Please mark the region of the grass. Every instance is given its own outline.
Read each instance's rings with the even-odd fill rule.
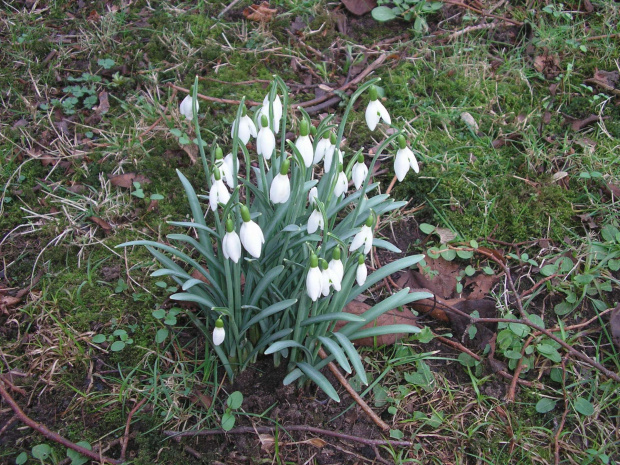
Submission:
[[[85,7],[59,0],[45,6],[5,5],[0,13],[3,32],[0,126],[0,251],[3,261],[1,285],[13,292],[33,286],[18,305],[2,309],[0,343],[4,361],[0,375],[14,369],[27,374],[21,383],[39,422],[60,415],[51,427],[72,440],[103,441],[122,434],[130,409],[145,396],[152,410],[138,413],[141,430],[132,463],[173,463],[187,460],[183,445],[168,440],[162,449],[160,428],[217,427],[225,398],[217,399],[220,372],[182,315],[163,344],[153,342],[158,330],[166,326],[151,313],[167,303],[169,292],[148,275],[155,265],[145,250],[114,250],[116,244],[140,238],[163,240],[173,229],[165,221],[178,220],[190,212],[173,169],[178,168],[198,187],[203,167],[193,164],[171,129],[192,130],[177,111],[182,96],[166,84],[188,87],[200,75],[200,92],[215,98],[262,100],[266,87],[261,81],[241,86],[220,83],[270,79],[275,72],[290,83],[344,82],[345,52],[373,61],[377,41],[402,34],[410,25],[349,18],[349,33],[339,32],[332,2],[271,2],[279,11],[274,23],[244,21],[240,6],[230,15],[216,16],[229,2],[172,3],[165,1]],[[496,12],[530,24],[525,28],[500,28],[468,32],[453,39],[410,36],[382,48],[391,56],[378,71],[394,122],[408,131],[422,166],[420,176],[410,176],[393,190],[396,197],[409,199],[416,212],[412,222],[453,229],[459,235],[449,245],[460,248],[474,240],[488,248],[499,249],[498,241],[522,246],[500,248],[518,277],[517,288],[521,293],[547,276],[541,271],[546,264],[560,264],[559,276],[538,287],[524,303],[526,311],[542,316],[547,327],[579,323],[617,305],[619,239],[603,235],[604,227],[619,225],[617,200],[607,186],[619,186],[620,108],[617,95],[589,82],[597,70],[618,71],[619,44],[611,36],[620,14],[614,2],[594,1],[592,13],[577,5],[533,1],[529,8],[505,5]],[[618,384],[568,357],[557,363],[534,352],[534,368],[525,376],[539,385],[519,389],[516,403],[503,404],[506,384],[482,364],[466,368],[454,361],[459,357],[434,341],[366,352],[366,362],[382,380],[369,395],[396,431],[415,440],[412,450],[384,449],[381,453],[399,463],[610,463],[618,459]],[[618,373],[618,355],[604,317],[592,326],[566,335],[572,344]],[[203,138],[227,145],[235,107],[202,101]],[[145,195],[162,194],[156,206],[111,183],[111,176],[134,172],[149,179],[141,185]],[[432,31],[444,36],[467,26],[459,9],[428,18]],[[28,432],[13,433],[17,441],[0,453],[0,460],[8,463],[44,439]],[[110,335],[121,328],[134,340],[118,353],[91,341],[96,334]],[[369,137],[361,106],[351,114],[357,128],[346,135],[349,154]],[[500,283],[491,293],[504,315],[514,309],[511,292]],[[306,22],[302,46],[285,31],[297,17]],[[189,400],[195,391],[217,398],[209,408]],[[573,121],[599,114],[602,119],[577,131],[570,127]],[[447,246],[423,236],[409,251]],[[556,56],[556,70],[537,68],[537,56]],[[458,262],[479,269],[493,264],[478,255]],[[554,409],[539,414],[535,407],[542,397],[556,401]],[[292,97],[297,102],[314,98],[314,86]],[[416,359],[429,350],[442,350],[441,358]],[[390,158],[382,161],[388,184],[393,173]],[[536,265],[507,256],[526,252]],[[95,216],[111,226],[109,234],[89,218]],[[461,117],[468,112],[479,127],[473,130]],[[437,334],[450,331],[425,319]],[[571,267],[561,270],[561,258],[570,257]],[[69,87],[81,85],[85,93],[79,96]],[[328,58],[318,63],[312,48]],[[410,356],[412,365],[393,363]]]

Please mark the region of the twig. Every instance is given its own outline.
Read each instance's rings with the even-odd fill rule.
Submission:
[[[142,142],[142,138],[151,131],[162,121],[163,117],[159,117],[155,122],[143,131],[139,138]]]
[[[608,39],[620,37],[620,33],[614,33],[612,34],[604,35],[592,36],[583,38],[582,41],[591,41],[605,39],[610,38]]]
[[[456,1],[448,0],[444,0],[444,3],[454,5],[466,9],[473,11],[479,15],[493,18],[501,20],[512,24],[518,26],[522,26],[523,24],[522,22],[508,18],[503,16],[497,15],[490,13],[488,13],[481,9]]]
[[[566,376],[566,358],[563,358],[561,363],[562,367],[562,385],[564,401],[564,410],[561,421],[554,437],[554,453],[555,465],[559,465],[560,461],[559,450],[560,452],[559,442],[559,438],[564,426],[566,418],[568,411],[568,399],[567,395],[565,382]]]
[[[212,97],[201,94],[197,94],[197,98],[218,103],[230,104],[234,105],[238,105],[242,102],[239,100],[224,99]],[[191,90],[169,83],[166,85],[171,88],[179,91],[184,92],[189,95]],[[261,103],[249,100],[245,100],[246,105],[255,106],[261,105]]]
[[[489,29],[493,29],[499,26],[506,25],[506,23],[496,22],[491,23],[477,24],[478,25],[469,26],[453,33],[448,36],[448,40],[453,40],[461,36],[474,31]]]
[[[356,442],[371,446],[377,446],[384,445],[409,447],[414,444],[410,441],[388,440],[369,439],[345,434],[336,431],[332,431],[305,425],[292,425],[290,426],[281,426],[278,428],[287,431],[300,431],[318,434]],[[231,434],[250,434],[254,433],[261,434],[267,434],[272,433],[276,430],[276,426],[265,426],[263,427],[237,427],[225,432],[223,429],[212,429],[193,431],[180,432],[172,431],[164,431],[165,435],[173,437],[198,436],[207,436]]]
[[[50,430],[45,426],[33,420],[26,415],[15,401],[6,390],[0,381],[0,394],[2,398],[11,408],[20,420],[29,427],[40,433],[47,438],[68,448],[72,449],[94,461],[101,462],[105,462],[116,465],[121,465],[122,461],[106,457],[76,444]]]
[[[225,14],[241,0],[234,0],[228,5],[218,14],[218,18],[220,18]]]
[[[147,399],[145,396],[140,402],[138,402],[130,412],[127,418],[124,436],[123,436],[121,452],[120,456],[120,460],[124,462],[126,457],[126,451],[128,446],[130,433],[130,426],[133,415],[143,406]]]
[[[521,357],[518,362],[513,375],[513,379],[510,385],[507,393],[505,397],[505,402],[509,403],[513,402],[515,397],[515,392],[518,379],[523,368],[523,362],[526,348],[527,348],[533,339],[533,336],[530,336],[526,341],[521,351]]]
[[[319,51],[302,41],[301,38],[296,35],[291,31],[287,28],[286,31],[290,37],[297,41],[299,44],[311,52],[316,56],[321,59],[321,60],[326,61],[327,59],[323,53]]]
[[[553,274],[551,275],[546,277],[539,281],[531,288],[525,291],[521,295],[522,299],[527,296],[534,292],[536,289],[546,282],[551,280],[556,277],[560,275],[556,274]]]
[[[329,362],[327,366],[332,373],[351,396],[360,406],[364,411],[373,421],[377,425],[384,431],[388,431],[390,427],[374,413],[374,412],[350,385],[333,362]],[[322,359],[328,358],[324,350],[320,347],[318,354]]]

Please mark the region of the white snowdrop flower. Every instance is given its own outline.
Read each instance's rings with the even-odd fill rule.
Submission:
[[[282,117],[283,111],[282,103],[278,94],[276,94],[273,103],[274,128],[276,135],[279,131],[280,121]],[[270,123],[269,114],[269,94],[264,97],[262,108],[261,106],[261,115],[264,115],[267,119]],[[271,126],[270,124],[267,125]]]
[[[415,171],[413,172],[419,173],[419,166],[416,158],[412,150],[406,146],[406,141],[403,135],[398,136],[399,148],[396,154],[394,164],[394,170],[398,180],[402,181],[411,167]]]
[[[314,153],[313,164],[318,164],[325,156],[328,150],[332,147],[330,139],[330,132],[326,132],[317,144],[316,148]]]
[[[219,204],[227,204],[230,199],[230,194],[224,183],[222,179],[218,168],[214,166],[214,181],[211,187],[210,192],[209,198],[211,209],[215,211]]]
[[[334,153],[338,153],[338,158],[337,165],[343,163],[343,155],[341,150],[335,147],[336,137],[335,135],[332,135],[332,139],[333,143],[327,150],[325,154],[324,163],[324,170],[327,174],[331,169],[331,165],[332,167]]]
[[[345,173],[342,170],[342,165],[339,166],[339,171],[335,186],[333,192],[336,197],[338,197],[346,193],[348,186],[348,180]]]
[[[185,116],[187,120],[192,120],[194,116],[194,111],[192,111],[192,102],[193,100],[191,95],[187,95],[183,100],[180,105],[180,113]],[[199,104],[197,100],[196,102],[195,109],[195,113],[197,113],[199,108]]]
[[[354,183],[355,188],[359,190],[366,178],[368,174],[368,169],[364,163],[364,156],[360,153],[356,162],[352,169],[352,179]]]
[[[332,284],[332,275],[330,270],[326,261],[322,259],[320,259],[322,269],[321,274],[321,292],[324,297],[329,296],[330,288]]]
[[[257,147],[257,153],[263,156],[265,160],[269,160],[274,152],[276,144],[275,137],[268,125],[267,118],[263,115],[261,118],[261,128],[258,134],[256,143]]]
[[[371,228],[373,220],[372,215],[370,215],[367,220],[365,224],[361,228],[361,229],[355,236],[350,246],[349,251],[354,251],[358,249],[363,245],[364,245],[363,253],[366,255],[369,253],[372,247],[373,233]]]
[[[226,233],[222,241],[222,247],[224,258],[231,259],[234,263],[238,263],[241,256],[241,246],[240,239],[234,228],[233,222],[231,218],[229,218],[226,223]]]
[[[282,162],[279,174],[275,176],[272,182],[270,190],[270,201],[275,204],[287,202],[290,196],[290,182],[288,174],[290,163],[288,159]]]
[[[262,245],[265,241],[263,233],[259,225],[252,221],[248,208],[243,204],[240,209],[243,222],[240,229],[240,239],[244,249],[252,256],[255,258],[259,258],[261,254]]]
[[[307,275],[306,280],[306,288],[307,294],[313,302],[317,300],[320,296],[322,291],[322,274],[318,266],[318,257],[313,253],[310,258],[310,268]]]
[[[247,115],[247,111],[245,105],[242,109],[242,115],[239,120],[235,120],[232,125],[231,132],[231,140],[234,136],[234,133],[238,122],[238,137],[243,143],[245,146],[249,141],[251,137],[257,138],[257,129],[255,124],[253,120]]]
[[[231,189],[234,188],[233,163],[232,154],[227,155],[225,158],[221,158],[223,153],[220,147],[218,146],[215,152],[215,165],[220,171],[221,176],[224,181]],[[215,183],[215,177],[213,173],[211,176],[211,184]],[[237,170],[239,168],[237,165]]]
[[[328,266],[331,273],[332,284],[335,291],[341,291],[341,286],[342,280],[344,276],[344,269],[343,264],[340,258],[341,256],[340,248],[336,247],[333,252],[332,257],[332,261],[331,259]]]
[[[359,286],[362,286],[365,282],[367,278],[367,274],[368,274],[364,259],[364,255],[360,254],[359,256],[357,269],[356,270],[356,281]]]
[[[319,229],[324,230],[324,219],[322,214],[319,210],[315,209],[310,216],[308,220],[307,231],[309,234],[313,234],[315,232]]]
[[[307,120],[303,119],[300,124],[300,135],[294,144],[300,153],[304,161],[304,165],[308,168],[312,165],[313,161],[313,149],[309,134],[309,124]]]
[[[312,206],[316,203],[316,199],[318,198],[318,192],[317,187],[313,187],[309,190],[308,197],[309,205]]]
[[[391,119],[389,114],[383,104],[379,101],[376,87],[374,85],[370,87],[369,92],[370,101],[366,109],[365,118],[368,126],[371,131],[374,131],[381,118],[386,124],[391,124]]]
[[[225,331],[223,322],[221,318],[218,318],[215,323],[215,326],[213,332],[213,345],[218,346],[224,341],[225,337]]]

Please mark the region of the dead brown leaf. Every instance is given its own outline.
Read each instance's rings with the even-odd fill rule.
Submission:
[[[534,59],[534,67],[537,71],[541,73],[548,79],[552,79],[558,76],[562,71],[560,67],[560,58],[556,55],[550,55],[546,53],[545,54],[536,56]]]
[[[620,187],[616,185],[611,183],[607,183],[606,186],[609,192],[613,195],[618,199],[620,199]]]
[[[183,149],[189,157],[192,164],[196,163],[198,159],[198,153],[199,149],[197,145],[193,144],[186,144],[182,146]]]
[[[268,2],[263,2],[259,5],[252,5],[247,8],[243,9],[243,15],[249,20],[260,22],[268,22],[273,20],[277,12],[277,9],[272,9]]]
[[[110,107],[108,97],[108,93],[105,91],[103,91],[99,93],[99,105],[95,108],[96,113],[100,114],[100,115],[104,114],[108,112]]]
[[[365,14],[371,11],[377,6],[377,0],[342,0],[342,2],[345,6],[348,11],[356,15],[360,16]]]
[[[91,216],[87,218],[87,219],[92,222],[99,226],[106,234],[111,232],[113,228],[108,222],[99,217],[93,216]]]
[[[150,183],[150,179],[140,174],[132,173],[125,173],[118,175],[109,177],[112,186],[127,188],[131,188],[133,186],[133,182],[140,182],[141,184]]]
[[[609,324],[612,336],[612,339],[615,345],[620,349],[620,305],[618,305],[612,312],[610,317]]]
[[[582,129],[591,124],[598,122],[602,120],[608,119],[608,116],[602,116],[593,114],[583,119],[576,119],[571,122],[571,127],[574,131],[578,131]]]

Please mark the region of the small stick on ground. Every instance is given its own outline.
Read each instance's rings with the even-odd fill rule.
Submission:
[[[344,440],[352,441],[371,446],[382,446],[380,445],[410,447],[414,444],[410,441],[369,439],[315,427],[304,425],[292,425],[288,426],[280,426],[279,429],[289,432],[292,431],[300,431],[338,438]],[[175,438],[190,436],[207,436],[231,434],[266,434],[273,433],[277,427],[265,426],[267,427],[237,427],[225,432],[223,429],[212,429],[193,431],[180,432],[172,431],[164,431],[165,435]]]
[[[122,442],[122,446],[121,450],[120,459],[123,463],[125,460],[127,447],[129,442],[131,421],[134,414],[143,406],[147,399],[145,396],[141,401],[136,404],[129,414],[126,422],[125,431]]]
[[[329,362],[328,367],[329,369],[351,396],[360,406],[364,411],[373,421],[377,425],[384,431],[388,431],[390,428],[384,421],[380,419],[372,409],[368,405],[357,393],[350,385],[333,362]],[[328,358],[324,350],[320,347],[318,354],[322,359]]]
[[[555,465],[560,465],[560,452],[559,439],[565,423],[566,418],[568,411],[568,397],[567,397],[565,381],[566,379],[566,357],[564,357],[561,364],[562,368],[562,385],[564,401],[564,410],[561,421],[554,437],[554,451]]]
[[[33,429],[49,439],[66,447],[76,451],[81,454],[98,463],[103,462],[115,465],[120,465],[124,461],[109,458],[78,445],[50,430],[45,426],[29,418],[5,389],[2,382],[0,382],[0,394],[2,398],[11,408],[20,420],[29,427]]]
[[[526,341],[521,351],[521,356],[515,369],[513,375],[513,379],[510,385],[507,393],[504,400],[508,403],[514,402],[515,396],[516,386],[519,379],[520,374],[523,368],[523,362],[526,349],[533,340],[533,336],[530,336]]]

